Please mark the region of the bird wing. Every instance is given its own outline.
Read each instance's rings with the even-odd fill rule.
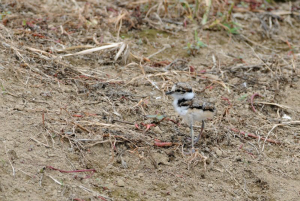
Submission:
[[[215,107],[213,103],[205,102],[202,106],[203,111],[208,111],[215,112],[216,108],[215,110]]]
[[[201,100],[197,99],[193,99],[191,100],[186,100],[179,103],[179,106],[182,107],[188,107],[192,109],[194,108],[198,109],[202,109],[204,111],[210,111],[214,112],[215,110],[214,104],[209,102],[205,102]]]

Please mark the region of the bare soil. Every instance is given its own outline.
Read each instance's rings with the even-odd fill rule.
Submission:
[[[163,1],[149,3],[117,1],[113,3],[101,0],[79,1],[1,1],[0,8],[2,23],[0,27],[1,46],[0,53],[1,108],[0,147],[0,201],[39,200],[261,200],[300,200],[300,119],[300,75],[300,2],[276,4],[271,12],[244,11],[238,6],[233,9],[232,19],[241,25],[238,34],[232,34],[220,26],[202,26],[198,17],[204,16],[201,10],[193,20],[187,17],[182,3],[169,3],[170,7],[184,13],[177,18],[169,11],[166,15]],[[176,82],[187,82],[192,85],[198,97],[214,102],[218,111],[214,119],[206,122],[204,134],[196,146],[197,152],[191,156],[182,153],[190,149],[189,129],[174,112],[171,99],[164,94]],[[86,54],[65,56],[88,48],[101,46],[123,41],[127,48],[115,62],[114,58],[119,49],[98,51]],[[217,11],[229,10],[230,5],[213,3],[209,24],[213,25]],[[195,29],[197,35],[206,46],[188,49],[188,43],[195,44]],[[199,133],[201,124],[197,124],[194,132]],[[168,146],[156,146],[165,142]],[[291,4],[294,12],[290,15]],[[148,57],[161,50],[158,54]]]

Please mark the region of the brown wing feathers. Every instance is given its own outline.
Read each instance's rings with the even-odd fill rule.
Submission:
[[[202,109],[204,111],[209,111],[214,112],[215,110],[215,106],[214,108],[213,104],[194,99],[190,100],[182,99],[178,101],[178,105],[181,107],[188,107],[192,109],[196,108],[197,109]]]

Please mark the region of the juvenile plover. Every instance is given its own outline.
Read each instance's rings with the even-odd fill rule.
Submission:
[[[194,144],[198,142],[202,134],[204,127],[204,120],[213,118],[216,112],[216,110],[213,104],[208,102],[201,101],[200,99],[195,98],[195,94],[192,89],[192,88],[189,84],[180,82],[175,84],[174,84],[171,90],[171,91],[166,92],[166,95],[170,95],[174,97],[173,105],[175,109],[183,119],[185,123],[189,124],[191,134],[192,142],[192,151],[194,151]],[[196,139],[194,139],[194,135],[193,126],[196,121],[202,121],[201,131]]]

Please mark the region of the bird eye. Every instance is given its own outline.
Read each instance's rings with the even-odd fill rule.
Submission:
[[[176,89],[175,92],[181,92],[181,90],[180,89]]]

